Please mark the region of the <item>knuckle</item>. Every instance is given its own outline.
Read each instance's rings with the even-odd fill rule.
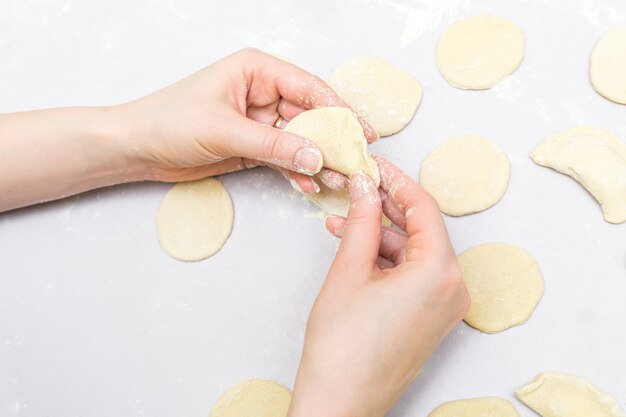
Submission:
[[[261,52],[257,49],[252,47],[247,47],[240,49],[237,53],[237,55],[239,55],[243,57],[250,57],[256,55]]]
[[[365,225],[369,223],[369,217],[364,214],[352,214],[354,215],[348,217],[347,223],[347,227],[352,228],[359,227]]]
[[[462,277],[462,271],[456,259],[447,262],[442,269],[441,279],[439,281],[440,285],[439,288],[440,294],[449,299],[454,299],[460,291],[464,289],[464,285]]]

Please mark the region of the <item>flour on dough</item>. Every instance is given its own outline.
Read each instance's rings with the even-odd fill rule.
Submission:
[[[517,391],[516,395],[524,403],[543,417],[626,417],[625,413],[617,400],[608,393],[600,390],[581,378],[575,375],[552,372],[543,372],[527,385]]]
[[[167,253],[174,258],[184,261],[197,261],[211,256],[220,250],[231,233],[233,223],[234,213],[232,202],[228,192],[218,180],[211,178],[206,178],[198,181],[182,182],[174,185],[165,196],[157,213],[157,228],[160,244]]]
[[[441,405],[431,412],[429,417],[519,417],[519,414],[513,405],[508,401],[504,399],[496,397],[482,397],[480,398],[466,399],[447,402]]]
[[[438,67],[446,79],[455,87],[466,89],[484,89],[492,87],[516,70],[519,66],[524,56],[524,33],[512,22],[502,17],[482,15],[464,18],[453,24],[442,34],[437,46],[436,59]]]
[[[551,168],[573,178],[589,191],[600,204],[606,221],[612,223],[622,223],[626,221],[626,144],[611,132],[601,128],[585,127],[578,127],[560,131],[547,138],[533,150],[531,157],[537,164]]]
[[[601,95],[614,102],[622,104],[626,104],[626,24],[612,29],[605,34],[595,46],[591,55],[590,64],[590,76],[593,87]]]
[[[477,246],[470,249],[458,256],[458,261],[462,271],[462,276],[471,298],[471,308],[464,319],[469,325],[487,333],[496,333],[525,322],[529,317],[540,300],[543,293],[543,279],[539,267],[531,255],[516,246],[502,243],[491,243]]]
[[[380,181],[380,177],[377,163],[367,154],[367,141],[364,135],[362,127],[357,118],[350,109],[339,107],[326,107],[303,112],[289,121],[284,130],[306,138],[318,146],[322,153],[325,167],[349,176],[356,173],[363,173],[369,176],[378,187]]]
[[[329,84],[338,95],[343,99],[359,114],[369,121],[380,136],[386,136],[396,133],[407,125],[415,113],[422,99],[422,88],[418,81],[409,73],[384,60],[375,57],[361,56],[346,60],[332,73],[328,80]]]
[[[291,392],[284,386],[271,380],[251,379],[239,383],[231,388],[218,399],[208,417],[286,417],[291,400]]]
[[[485,137],[467,135],[452,138],[440,145],[427,156],[422,164],[420,172],[420,183],[437,201],[442,211],[448,215],[459,216],[482,211],[496,204],[502,197],[507,188],[510,172],[510,164],[507,156],[500,146]]]

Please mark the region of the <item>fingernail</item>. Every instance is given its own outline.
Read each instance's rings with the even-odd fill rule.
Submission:
[[[323,162],[322,154],[318,149],[309,147],[300,148],[296,153],[294,160],[294,164],[299,172],[309,175],[313,175],[317,173],[321,170]]]
[[[313,182],[314,188],[314,192],[315,194],[320,193],[321,190],[319,186],[315,180],[311,181]]]
[[[304,193],[300,186],[299,185],[294,179],[290,178],[289,181],[292,187],[293,188],[297,191],[301,193]]]
[[[346,224],[346,220],[344,217],[336,215],[330,215],[325,218],[325,223],[328,225],[329,220],[334,223],[338,223],[340,225],[331,231],[329,227],[330,232],[337,237],[341,238],[342,237],[345,230]]]
[[[374,193],[376,187],[372,180],[368,176],[364,174],[359,173],[351,176],[350,179],[350,199],[352,204],[367,195],[373,197],[371,198],[379,200],[378,192]]]

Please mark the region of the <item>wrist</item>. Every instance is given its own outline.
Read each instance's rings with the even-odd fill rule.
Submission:
[[[112,166],[117,167],[118,182],[126,182],[150,180],[150,161],[146,154],[144,136],[137,127],[132,111],[126,104],[99,108],[95,109],[99,114],[103,121],[100,125],[103,130],[100,134],[111,144],[113,150],[112,154],[114,159]]]

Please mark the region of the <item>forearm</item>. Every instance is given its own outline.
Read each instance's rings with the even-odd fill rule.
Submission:
[[[143,179],[139,146],[133,142],[128,126],[115,108],[94,108],[81,107],[34,111],[0,115],[0,212],[32,204],[60,198],[99,187]]]

